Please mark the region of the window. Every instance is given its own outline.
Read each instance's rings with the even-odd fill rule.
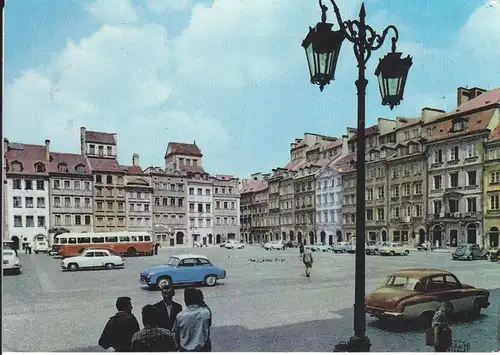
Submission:
[[[398,231],[393,231],[393,241],[395,242],[399,242],[400,240],[400,232]]]
[[[64,218],[64,222],[66,226],[70,226],[72,221],[71,215],[65,215]]]
[[[26,216],[26,227],[32,227],[36,226],[34,224],[34,217],[32,216]]]
[[[32,180],[25,180],[25,190],[32,190]]]
[[[14,227],[20,227],[24,226],[22,224],[22,216],[20,215],[14,215]]]
[[[197,206],[197,209],[198,213],[203,213],[203,204],[199,203]]]
[[[416,184],[415,182],[414,189],[414,194],[417,195],[422,195],[422,183],[418,182]]]
[[[490,183],[492,184],[496,184],[500,183],[500,171],[494,171],[496,172],[492,172],[490,176]]]
[[[449,212],[452,213],[457,213],[459,212],[458,201],[457,199],[449,199],[448,202],[449,208]]]
[[[28,208],[32,208],[34,207],[33,198],[34,197],[25,197],[25,207]]]
[[[54,218],[54,224],[58,226],[62,225],[61,224],[61,216],[59,215],[55,215]]]
[[[84,202],[85,206],[85,208],[89,208],[91,207],[90,202],[90,198],[85,198]]]
[[[112,205],[114,205],[113,202],[107,202],[107,209],[108,211],[112,211],[114,206]]]
[[[81,216],[79,215],[75,215],[75,225],[81,225]]]
[[[178,207],[183,207],[183,200],[184,202],[183,198],[179,198],[178,201]]]
[[[450,161],[454,161],[459,159],[459,147],[457,146],[450,148]]]
[[[394,179],[399,177],[399,168],[393,168],[392,171],[392,178],[394,178]]]
[[[91,216],[87,215],[86,214],[84,218],[85,222],[85,225],[91,225]]]
[[[366,195],[366,199],[369,200],[373,200],[373,190],[374,189],[371,188],[367,189]]]
[[[85,166],[81,165],[77,165],[76,167],[76,171],[79,173],[84,173],[85,171]]]
[[[205,192],[205,194],[206,196],[210,196],[211,194],[211,190],[210,189],[206,189]]]
[[[37,197],[37,208],[45,208],[45,201],[44,197]]]
[[[195,212],[195,204],[193,203],[189,203],[189,211],[191,212]]]
[[[462,121],[455,121],[454,123],[453,121],[453,126],[452,130],[455,131],[460,131],[464,129],[464,125]]]
[[[395,218],[399,218],[399,207],[397,206],[393,206],[392,209],[391,214],[392,212],[392,217]]]
[[[470,143],[472,144],[467,144],[467,158],[477,157],[478,156],[477,152],[478,154],[477,148],[477,144],[476,144]]]
[[[220,209],[220,201],[216,201],[216,209]]]
[[[489,159],[490,160],[500,159],[500,149],[496,148],[490,148],[489,153],[488,151]]]
[[[411,194],[411,188],[410,184],[407,184],[403,185],[403,187],[404,192],[403,195],[406,196],[410,196]]]
[[[377,211],[377,220],[382,221],[384,221],[385,217],[384,219],[384,209],[382,208],[378,208]]]
[[[36,165],[35,163],[35,168],[37,173],[44,173],[45,171],[45,166],[43,164],[39,163],[37,163]]]
[[[494,195],[490,197],[490,209],[493,210],[500,210],[500,195]]]
[[[377,190],[377,194],[379,199],[383,199],[384,197],[384,187],[378,187]]]
[[[471,213],[475,213],[477,210],[477,199],[475,198],[467,198],[467,212]]]
[[[476,176],[477,178],[477,172],[475,171],[469,171],[467,172],[468,180],[468,186],[473,186],[477,185]]]
[[[22,208],[22,198],[20,197],[13,197],[13,207],[16,208]]]
[[[90,191],[91,187],[90,186],[90,182],[85,182],[84,185],[84,187],[86,191]]]
[[[442,151],[440,148],[439,150],[435,151],[434,154],[434,163],[441,163],[443,162]]]
[[[235,202],[233,202],[235,201],[231,202],[231,209],[234,210],[235,208]]]
[[[422,205],[416,205],[414,206],[415,216],[417,217],[421,217],[422,215],[423,209]]]
[[[442,177],[439,175],[433,177],[434,179],[434,189],[441,189],[442,187]]]
[[[198,196],[202,196],[203,195],[202,190],[203,189],[199,188],[197,190],[197,194]]]
[[[367,221],[373,221],[373,209],[367,209],[366,212],[366,217]]]
[[[228,202],[226,201],[224,201],[224,209],[228,209]]]
[[[67,180],[64,180],[64,189],[71,189],[71,181]]]
[[[40,227],[45,227],[45,216],[37,216],[37,226]]]
[[[44,182],[43,180],[36,180],[36,189],[39,190],[44,190],[45,187]]]
[[[107,156],[112,156],[112,147],[108,146],[107,147]]]
[[[450,173],[449,175],[450,179],[450,187],[453,188],[458,187],[458,172],[454,173]]]
[[[68,208],[71,207],[71,198],[69,197],[65,197],[64,200],[64,207]]]
[[[212,212],[211,211],[211,205],[209,204],[205,204],[205,211],[208,213]]]
[[[22,165],[18,162],[13,162],[11,165],[12,171],[17,172],[23,171],[22,170]]]
[[[155,198],[154,204],[157,206],[160,206],[160,198]]]
[[[107,175],[106,178],[106,183],[109,184],[113,184],[113,176],[109,175]]]
[[[395,198],[399,197],[399,186],[394,186],[392,187],[392,191],[391,193],[393,198]]]
[[[408,131],[404,133],[404,139],[405,141],[410,139],[410,132]]]
[[[189,195],[194,195],[194,188],[189,188]]]
[[[103,203],[99,201],[98,203],[97,201],[97,211],[103,211]]]
[[[74,189],[77,190],[81,190],[81,182],[77,180],[73,182],[74,185]]]
[[[21,186],[21,179],[14,179],[13,182],[13,189],[21,190],[19,189],[23,188]]]

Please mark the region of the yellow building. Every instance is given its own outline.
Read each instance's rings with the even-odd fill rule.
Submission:
[[[485,143],[484,168],[484,193],[483,206],[485,246],[496,247],[500,246],[500,123],[492,132]],[[496,113],[498,118],[500,115],[500,108],[497,108]]]

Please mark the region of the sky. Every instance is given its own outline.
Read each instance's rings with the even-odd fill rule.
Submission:
[[[150,165],[164,166],[164,155],[169,141],[196,142],[204,154],[204,168],[210,173],[232,174],[244,178],[255,172],[267,172],[288,163],[290,143],[307,132],[339,137],[346,132],[346,127],[356,127],[356,89],[354,84],[357,74],[352,45],[344,40],[336,72],[336,79],[322,91],[310,83],[305,54],[301,44],[310,27],[318,23],[321,14],[316,0],[7,0],[5,11],[4,135],[11,141],[43,145],[50,138],[52,151],[79,153],[79,128],[84,125],[89,130],[118,133],[118,156],[121,164],[132,164],[132,153],[138,153],[143,169]],[[395,24],[399,31],[398,51],[413,58],[402,104],[392,110],[382,105],[374,71],[379,59],[390,51],[390,39],[378,50],[374,52],[367,66],[367,125],[374,125],[378,118],[417,117],[423,107],[451,110],[456,106],[456,90],[459,86],[492,89],[500,86],[500,0],[419,0],[414,2],[397,0],[365,0],[367,22],[380,34],[388,24]],[[337,0],[344,20],[357,18],[362,2],[358,0]],[[335,23],[332,7],[328,1],[328,20]]]

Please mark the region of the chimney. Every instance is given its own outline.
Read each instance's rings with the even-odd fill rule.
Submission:
[[[5,155],[8,151],[9,140],[6,138],[4,138],[4,144],[3,148],[4,148],[3,154],[5,157]]]
[[[486,92],[486,90],[481,88],[475,87],[470,89],[470,99],[476,98],[477,97]]]
[[[471,94],[469,89],[461,87],[460,86],[457,90],[457,106],[459,106],[470,100],[470,94]]]
[[[46,161],[50,161],[50,140],[46,139],[45,142],[45,159]]]
[[[117,133],[113,133],[113,137],[114,143],[116,147],[116,152],[118,152],[117,136]]]
[[[84,127],[80,127],[80,133],[81,151],[81,155],[85,156],[87,152],[86,151],[86,138],[85,140],[86,132],[86,128]]]
[[[426,107],[421,110],[421,118],[424,124],[439,116],[440,115],[444,114],[446,112],[443,110],[437,109]]]
[[[140,166],[139,161],[139,154],[135,153],[134,153],[132,158],[132,162],[133,166]]]

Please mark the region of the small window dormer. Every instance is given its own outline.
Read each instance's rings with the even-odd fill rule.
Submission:
[[[45,171],[45,165],[42,163],[37,163],[34,165],[36,173],[44,173]]]
[[[18,161],[13,161],[11,164],[11,170],[14,172],[19,172],[23,171],[23,165]]]
[[[451,132],[457,132],[464,131],[467,127],[467,119],[466,119],[462,117],[455,118],[457,119],[452,120],[452,125]]]
[[[62,163],[58,164],[58,172],[62,173],[66,173],[68,172],[68,168],[66,163]]]
[[[82,164],[80,164],[76,166],[75,169],[77,173],[84,173],[85,171],[85,166]]]

